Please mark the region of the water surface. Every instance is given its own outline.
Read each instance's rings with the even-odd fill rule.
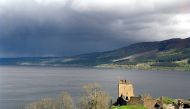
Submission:
[[[126,79],[131,81],[134,85],[135,91],[135,95],[143,94],[150,94],[155,97],[163,96],[167,96],[175,98],[183,98],[187,99],[190,98],[190,72],[165,71],[147,71],[135,70],[113,69],[106,69],[84,68],[71,68],[49,67],[29,67],[7,66],[0,66],[0,109],[22,109],[25,104],[34,101],[39,100],[45,97],[55,97],[62,91],[68,91],[75,99],[79,96],[82,90],[82,85],[89,83],[99,83],[113,98],[117,98],[117,81],[120,79]]]

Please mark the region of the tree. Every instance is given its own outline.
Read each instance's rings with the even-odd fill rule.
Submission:
[[[45,98],[47,99],[43,99],[40,101],[36,102],[26,105],[25,109],[57,109],[58,108],[55,101],[50,98]]]
[[[68,94],[70,93],[68,93],[64,91],[65,92],[63,92],[59,95],[58,99],[57,103],[58,102],[59,109],[73,109],[74,108],[73,103],[73,101],[70,95]]]
[[[88,84],[83,87],[84,88],[84,92],[80,99],[79,103],[79,107],[82,109],[109,109],[110,105],[110,98],[108,94],[104,91],[102,90],[98,84]]]

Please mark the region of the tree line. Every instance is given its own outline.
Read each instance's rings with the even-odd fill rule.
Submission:
[[[109,95],[97,84],[87,84],[83,86],[84,91],[83,92],[79,98],[78,102],[75,104],[74,105],[73,100],[69,93],[64,91],[55,99],[49,98],[43,99],[39,101],[31,103],[26,105],[24,109],[109,109],[111,105],[111,99]]]

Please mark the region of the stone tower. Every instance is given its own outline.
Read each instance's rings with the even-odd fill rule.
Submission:
[[[129,100],[131,96],[134,96],[134,92],[133,85],[126,80],[119,80],[118,87],[118,96],[119,98],[122,94],[124,97],[128,97]]]

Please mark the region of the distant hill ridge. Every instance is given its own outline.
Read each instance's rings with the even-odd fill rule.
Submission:
[[[131,65],[136,66],[143,63],[144,64],[151,67],[182,67],[187,66],[189,65],[190,55],[190,38],[183,39],[177,38],[166,40],[162,41],[148,42],[143,42],[132,44],[128,46],[113,50],[109,51],[84,54],[79,55],[65,58],[63,57],[39,57],[31,58],[33,57],[26,58],[28,57],[22,58],[1,58],[0,60],[0,64],[3,65],[10,65],[8,64],[15,65],[43,65],[64,66],[101,66],[106,64],[107,65],[126,65],[124,66]]]

